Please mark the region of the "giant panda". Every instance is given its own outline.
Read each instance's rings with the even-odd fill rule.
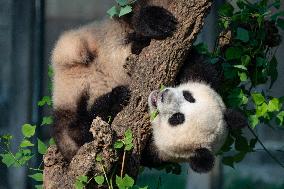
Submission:
[[[133,13],[121,18],[107,19],[100,22],[95,22],[79,28],[64,32],[57,42],[52,53],[52,67],[54,71],[53,84],[53,112],[54,116],[53,135],[57,145],[60,151],[66,160],[70,161],[81,145],[92,140],[92,136],[89,131],[92,120],[99,115],[103,120],[107,121],[109,116],[114,117],[122,108],[127,101],[130,92],[127,87],[131,79],[123,67],[127,57],[132,53],[137,54],[154,39],[160,40],[172,35],[176,28],[177,22],[174,16],[162,6],[166,7],[168,0],[139,0],[134,4]]]
[[[149,113],[157,112],[155,118],[151,120],[153,135],[153,142],[158,158],[165,162],[189,162],[192,169],[197,172],[201,173],[210,171],[214,165],[215,154],[220,150],[228,135],[229,129],[239,129],[247,126],[247,120],[240,112],[232,109],[227,109],[222,99],[216,90],[212,82],[214,74],[214,69],[211,64],[198,63],[188,67],[183,70],[187,75],[176,87],[167,87],[162,90],[155,90],[151,92],[148,99]]]

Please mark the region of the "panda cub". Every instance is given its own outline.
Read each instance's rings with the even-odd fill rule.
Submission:
[[[54,71],[53,84],[53,112],[54,116],[53,135],[57,145],[64,158],[70,161],[77,151],[83,144],[92,140],[92,136],[89,130],[93,119],[98,116],[107,122],[109,116],[114,117],[120,111],[129,97],[130,92],[127,87],[131,79],[127,72],[123,67],[128,56],[132,53],[139,54],[144,47],[150,44],[151,40],[155,39],[159,40],[164,39],[172,35],[176,28],[177,22],[175,18],[170,12],[165,9],[167,4],[168,0],[140,0],[135,3],[133,9],[133,13],[121,18],[107,19],[100,22],[95,22],[79,28],[64,32],[57,42],[52,53],[52,66]]]
[[[163,89],[162,91],[158,90],[152,91],[149,96],[148,101],[150,112],[158,112],[157,116],[151,121],[153,133],[153,142],[158,154],[159,158],[164,161],[177,162],[189,162],[192,169],[197,172],[208,172],[214,167],[214,156],[220,149],[224,143],[228,134],[229,128],[243,128],[246,124],[246,119],[237,111],[226,109],[226,108],[219,94],[208,84],[201,80],[191,80],[186,82],[185,82],[174,88],[170,87]]]

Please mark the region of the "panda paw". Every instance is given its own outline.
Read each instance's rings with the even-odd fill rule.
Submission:
[[[134,21],[134,25],[135,31],[143,36],[152,38],[157,39],[164,39],[167,37],[172,36],[174,32],[176,29],[178,23],[175,17],[167,10],[161,7],[155,6],[148,6],[146,7],[141,9],[140,13],[139,14]]]
[[[86,65],[93,61],[95,53],[91,52],[91,51],[88,46],[88,41],[78,32],[74,31],[70,31],[63,34],[58,41],[53,51],[52,56],[52,62],[59,65],[67,65],[82,64]]]

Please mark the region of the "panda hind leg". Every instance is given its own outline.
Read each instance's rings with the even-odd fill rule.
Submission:
[[[71,30],[66,32],[60,37],[55,46],[52,53],[52,60],[53,64],[61,66],[71,66],[77,64],[79,64],[86,65],[94,60],[96,54],[95,49],[91,49],[87,38],[85,35],[84,31]]]
[[[177,21],[175,17],[167,10],[161,7],[157,6],[148,6],[141,8],[141,9],[138,13],[138,15],[134,15],[133,22],[134,27],[135,31],[137,34],[145,37],[149,37],[155,39],[164,39],[167,37],[172,36],[177,26]]]
[[[88,96],[84,93],[80,98],[77,103],[77,110],[55,109],[53,113],[54,118],[53,131],[53,136],[58,147],[60,152],[67,161],[71,161],[71,160],[81,146],[86,143],[92,141],[92,136],[89,130],[91,125],[92,119],[87,110],[87,106]]]

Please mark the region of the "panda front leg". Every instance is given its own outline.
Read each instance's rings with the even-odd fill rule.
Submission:
[[[76,64],[79,64],[86,65],[93,61],[94,57],[95,58],[96,51],[90,47],[90,43],[88,40],[87,35],[88,35],[87,31],[79,30],[71,30],[62,34],[55,46],[52,53],[52,61],[54,65],[63,66],[72,66]]]

